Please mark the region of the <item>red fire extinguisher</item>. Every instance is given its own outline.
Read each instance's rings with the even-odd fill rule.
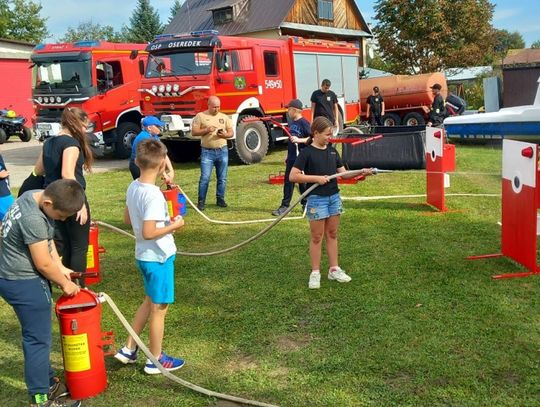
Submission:
[[[172,219],[176,218],[180,213],[179,198],[178,200],[179,193],[179,189],[177,185],[171,184],[166,184],[166,190],[161,190],[167,203],[169,216]]]
[[[97,224],[91,223],[89,234],[89,242],[87,254],[87,264],[86,273],[91,273],[92,277],[84,277],[84,281],[86,285],[90,285],[95,284],[101,281],[102,277],[100,269],[100,258],[99,254],[105,252],[105,249],[101,246],[99,246],[99,230]]]
[[[113,332],[101,332],[100,322],[101,318],[101,302],[94,292],[83,288],[75,297],[61,296],[56,303],[56,314],[59,320],[66,383],[72,398],[78,400],[92,397],[104,391],[107,386],[107,379],[104,356],[110,354],[104,352],[103,347],[114,343],[114,337]]]

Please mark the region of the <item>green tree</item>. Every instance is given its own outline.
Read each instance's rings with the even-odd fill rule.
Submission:
[[[32,0],[0,0],[0,37],[30,42],[31,43],[39,43],[49,36],[46,24],[47,19],[40,16],[42,8],[41,4],[33,2]]]
[[[148,42],[154,39],[155,36],[162,33],[163,27],[160,21],[158,12],[155,8],[151,6],[149,0],[138,0],[137,6],[130,18],[130,25],[123,28],[122,33],[126,36],[128,41],[141,43]]]
[[[10,17],[10,11],[8,5],[7,0],[0,0],[0,38],[8,38],[8,28]]]
[[[183,1],[182,3],[180,0],[175,0],[175,1],[173,5],[170,10],[170,16],[168,20],[169,25],[170,24],[180,9],[182,5]]]
[[[451,67],[473,66],[489,62],[492,58],[491,52],[493,40],[491,21],[493,14],[494,5],[488,0],[378,0],[375,5],[375,18],[377,22],[373,30],[377,38],[381,58],[389,67],[391,71],[397,74],[413,74],[439,71]]]
[[[521,34],[518,31],[510,32],[504,29],[494,29],[493,33],[495,42],[494,45],[494,51],[496,55],[500,57],[504,57],[507,53],[509,49],[520,49],[525,48],[525,42]]]
[[[79,23],[78,27],[69,27],[64,35],[60,40],[62,42],[73,42],[81,40],[104,40],[114,42],[121,42],[123,39],[121,34],[116,32],[112,26],[108,25],[103,26],[98,23],[93,23],[92,20],[88,20]]]
[[[540,40],[537,40],[532,43],[530,48],[540,48]]]

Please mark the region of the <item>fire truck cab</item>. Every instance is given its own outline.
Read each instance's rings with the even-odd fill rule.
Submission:
[[[100,41],[79,41],[74,43],[40,44],[36,46],[31,56],[33,72],[32,95],[35,113],[34,126],[36,137],[41,140],[58,134],[62,110],[67,107],[79,107],[88,113],[90,124],[87,135],[95,155],[100,156],[107,152],[112,152],[117,158],[126,158],[130,155],[132,139],[140,132],[141,111],[139,90],[141,77],[138,61],[146,59],[145,44],[123,44]]]
[[[156,115],[166,124],[164,139],[172,151],[187,147],[185,142],[192,140],[191,125],[193,117],[199,112],[206,110],[208,97],[215,94],[221,101],[221,111],[231,117],[235,131],[232,147],[238,159],[244,163],[251,164],[261,161],[272,144],[283,136],[282,130],[267,121],[243,121],[247,118],[269,116],[278,116],[286,123],[286,105],[292,98],[300,98],[304,104],[306,117],[310,119],[311,93],[320,87],[321,80],[328,77],[332,82],[332,88],[340,99],[341,123],[355,120],[359,116],[358,59],[359,51],[356,44],[289,37],[273,39],[221,36],[215,31],[203,31],[188,34],[159,36],[147,46],[149,56],[141,88],[142,95],[141,106],[144,115]]]

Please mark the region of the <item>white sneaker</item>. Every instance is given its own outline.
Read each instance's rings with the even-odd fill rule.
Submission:
[[[328,277],[329,280],[334,280],[339,282],[342,283],[350,282],[352,279],[350,276],[345,273],[342,269],[338,267],[337,269],[333,271],[329,270]]]
[[[310,274],[308,287],[311,289],[319,289],[320,287],[320,272],[311,272]]]

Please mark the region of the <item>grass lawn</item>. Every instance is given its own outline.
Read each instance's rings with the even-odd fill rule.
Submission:
[[[392,406],[540,406],[540,277],[493,281],[490,275],[521,269],[507,258],[473,261],[464,260],[467,255],[499,252],[500,246],[500,197],[447,197],[447,207],[455,212],[436,214],[418,198],[369,201],[345,201],[340,232],[340,264],[354,279],[347,285],[326,280],[327,263],[324,257],[321,290],[309,290],[308,224],[305,220],[282,222],[262,238],[237,251],[217,257],[176,257],[176,302],[168,312],[164,349],[170,354],[186,358],[186,366],[177,374],[188,381],[221,392],[284,406],[303,407]],[[84,406],[164,406],[203,407],[218,405],[217,401],[142,372],[143,360],[126,367],[110,357],[106,358],[109,386],[105,393],[84,402]],[[267,218],[281,201],[281,186],[267,184],[268,175],[283,170],[284,149],[277,149],[259,165],[230,167],[227,195],[228,209],[221,209],[209,198],[206,213],[216,219],[239,220]],[[134,241],[102,229],[100,242],[108,251],[101,257],[104,280],[93,289],[109,293],[130,321],[143,296],[141,282],[133,262]],[[500,193],[501,151],[497,147],[457,145],[457,173],[452,176],[448,193]],[[0,398],[2,406],[24,406],[26,402],[19,325],[10,307],[0,300]],[[177,246],[181,251],[205,252],[232,246],[259,231],[265,224],[227,226],[209,224],[189,208],[184,230],[176,235]],[[88,189],[93,218],[121,227],[125,191],[131,179],[128,170],[88,176]],[[422,170],[376,175],[357,185],[342,185],[343,197],[425,193],[425,175]],[[177,164],[177,180],[192,199],[196,199],[199,170],[198,163]],[[105,303],[101,329],[115,331],[117,345],[122,346],[126,333]],[[58,369],[62,367],[57,322],[55,318],[53,362]],[[211,181],[209,197],[214,195],[216,181]]]

